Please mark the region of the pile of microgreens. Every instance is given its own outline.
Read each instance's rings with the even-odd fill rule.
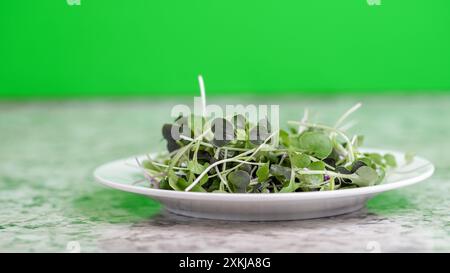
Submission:
[[[302,121],[288,121],[289,130],[271,130],[270,125],[267,121],[254,124],[241,115],[211,120],[199,116],[179,117],[171,124],[165,124],[162,129],[163,136],[167,142],[168,153],[163,154],[138,162],[144,171],[145,176],[153,188],[181,191],[235,193],[278,193],[334,190],[377,185],[383,181],[386,171],[397,166],[395,158],[392,154],[365,153],[358,150],[362,143],[362,136],[347,137],[343,122],[362,105],[358,103],[343,114],[332,127],[308,122],[308,111],[305,110]],[[201,77],[199,78],[203,102],[205,108],[204,87]],[[276,144],[269,141],[277,137]],[[197,136],[192,139],[190,135]]]

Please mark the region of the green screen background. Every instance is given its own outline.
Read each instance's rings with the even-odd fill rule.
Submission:
[[[81,0],[81,6],[69,6],[65,0],[6,0],[0,2],[0,97],[13,97],[42,96],[47,97],[121,95],[154,95],[197,94],[196,74],[204,74],[208,94],[225,94],[246,92],[252,94],[271,94],[299,92],[324,93],[351,92],[391,92],[399,90],[413,92],[450,90],[450,0],[382,0],[381,6],[369,6],[365,0],[342,1],[322,0],[257,1],[249,0],[180,0]]]

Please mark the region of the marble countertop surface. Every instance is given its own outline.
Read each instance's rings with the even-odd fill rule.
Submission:
[[[300,119],[305,105],[315,112],[315,120],[332,123],[340,113],[360,100],[365,106],[353,117],[358,123],[351,131],[365,134],[366,146],[414,152],[432,161],[437,166],[433,178],[413,186],[380,194],[368,202],[367,207],[355,213],[328,218],[298,221],[268,222],[232,222],[196,219],[170,214],[158,203],[145,197],[106,188],[93,181],[92,173],[96,166],[115,159],[164,149],[160,129],[164,122],[169,122],[171,106],[181,103],[192,104],[191,99],[183,98],[179,101],[160,99],[124,99],[0,101],[0,252],[207,252],[450,252],[450,94],[429,95],[353,96],[292,97],[265,98],[256,101],[246,96],[211,99],[211,103],[280,104],[281,120]]]

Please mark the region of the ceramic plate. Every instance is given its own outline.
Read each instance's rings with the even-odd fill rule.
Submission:
[[[405,165],[403,154],[398,152],[374,149],[363,149],[364,152],[392,153],[396,157],[399,167],[393,172],[389,173],[382,184],[368,187],[318,192],[312,192],[255,194],[235,193],[231,194],[221,193],[209,193],[187,192],[153,189],[149,187],[143,176],[142,172],[138,167],[134,157],[115,161],[102,165],[95,170],[94,175],[97,181],[107,186],[120,190],[144,195],[160,201],[171,212],[187,216],[202,218],[229,220],[251,221],[292,220],[324,217],[348,213],[364,208],[367,200],[379,193],[414,184],[429,178],[434,173],[434,166],[427,160],[416,156],[411,164]],[[137,156],[142,160],[145,156]]]

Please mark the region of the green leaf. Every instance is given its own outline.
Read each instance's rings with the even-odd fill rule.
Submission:
[[[365,165],[371,167],[369,166],[373,166],[376,165],[372,159],[368,157],[362,157],[357,159],[359,160],[357,161],[360,161],[365,164]]]
[[[270,167],[270,173],[275,176],[277,177],[281,177],[283,179],[287,179],[288,181],[291,177],[291,168],[286,167],[278,165],[272,164]]]
[[[216,179],[218,180],[214,180],[211,184],[207,189],[208,192],[212,192],[220,189],[220,182],[221,184],[220,180]]]
[[[384,165],[383,160],[383,158],[380,154],[376,153],[368,153],[367,156],[368,157],[376,164],[380,165]]]
[[[281,193],[285,193],[294,192],[300,187],[299,183],[293,183],[295,182],[291,183],[290,183],[286,186],[282,188],[279,192]]]
[[[279,162],[279,158],[278,157],[275,153],[271,152],[267,152],[266,156],[269,161],[269,162],[273,163],[277,163]]]
[[[330,138],[325,134],[321,132],[306,132],[301,134],[298,140],[298,147],[304,152],[312,155],[320,159],[323,159],[330,155],[333,147]]]
[[[288,140],[287,140],[289,144],[290,145],[286,147],[290,147],[291,149],[295,149],[294,148],[298,150],[299,148],[300,150],[300,146],[299,137],[298,135],[289,135]]]
[[[336,167],[335,171],[338,173],[345,174],[352,174],[353,172],[347,168],[342,166],[337,166],[339,167]],[[358,168],[361,167],[360,165]],[[356,172],[356,169],[355,170]]]
[[[300,180],[307,185],[316,186],[324,181],[324,175],[320,174],[304,174],[300,175]],[[325,170],[325,166],[324,162],[320,161],[316,161],[311,163],[308,168],[310,170]]]
[[[182,191],[183,189],[180,188],[178,184],[178,180],[179,178],[173,171],[169,171],[168,176],[168,181],[171,188],[178,191]]]
[[[355,173],[359,168],[363,166],[367,166],[367,165],[364,161],[360,160],[355,160],[357,161],[354,161],[351,167],[350,173]]]
[[[362,166],[354,173],[358,176],[356,178],[352,179],[352,182],[360,187],[371,186],[373,185],[378,181],[379,177],[376,171],[373,169],[367,166]]]
[[[160,183],[159,187],[160,189],[171,190],[175,190],[170,186],[168,178],[165,178],[161,180]]]
[[[269,176],[269,165],[267,162],[266,164],[259,166],[256,172],[257,177],[259,182],[263,182],[267,180]]]
[[[228,181],[236,188],[236,192],[243,193],[245,193],[250,182],[251,177],[250,176],[247,172],[241,170],[237,170],[233,172],[231,172],[228,176]]]
[[[205,169],[205,167],[199,163],[195,161],[189,161],[188,166],[187,166],[190,171],[195,174],[201,174]]]
[[[312,162],[309,166],[308,168],[311,170],[325,170],[325,163],[321,161],[315,161],[317,162]]]
[[[391,167],[396,167],[397,165],[396,158],[391,154],[388,153],[384,155],[384,159],[387,165]]]
[[[252,170],[252,166],[248,164],[244,164],[242,165],[237,169],[245,171],[250,174]]]
[[[207,181],[208,183],[209,178],[208,174],[205,174],[200,180],[198,184],[197,185],[203,186]]]
[[[176,175],[175,173],[171,172],[169,175],[169,185],[175,190],[179,191],[183,191],[192,183],[190,183],[183,178]],[[205,189],[203,189],[200,184],[195,185],[191,190],[193,192],[205,192]]]
[[[290,140],[289,133],[284,130],[280,129],[279,133],[280,143],[286,147],[289,147],[290,143]]]
[[[297,152],[293,151],[294,152],[289,153],[289,157],[292,164],[294,166],[298,168],[304,168],[308,167],[311,163],[309,156],[302,153]]]
[[[282,193],[295,192],[299,187],[299,183],[295,183],[295,178],[294,168],[292,167],[291,170],[290,179],[288,185],[284,186],[280,191],[280,193]],[[291,165],[292,166],[292,163]]]

